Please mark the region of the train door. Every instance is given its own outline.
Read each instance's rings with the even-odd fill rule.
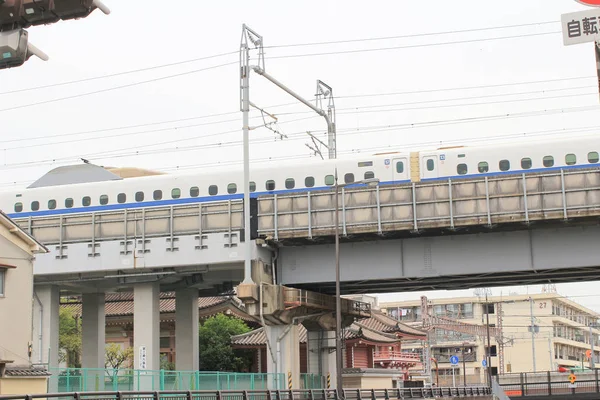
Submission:
[[[439,176],[438,167],[438,155],[431,155],[429,156],[425,156],[422,158],[421,173],[424,179],[432,178],[436,178]]]
[[[407,158],[396,158],[392,160],[393,170],[393,181],[395,182],[409,180],[409,170],[407,160]]]

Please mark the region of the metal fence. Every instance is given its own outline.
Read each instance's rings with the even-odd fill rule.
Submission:
[[[113,369],[81,369],[59,368],[48,370],[52,374],[49,378],[48,387],[49,392],[65,393],[70,392],[87,392],[155,390],[165,391],[180,390],[257,390],[270,388],[283,389],[287,388],[286,374],[262,373],[237,373],[221,372],[149,370]],[[300,386],[304,389],[321,389],[325,387],[325,380],[323,376],[311,374],[300,374]]]
[[[574,374],[575,378],[573,384],[569,379],[570,374],[553,372],[535,373],[509,374],[497,377],[500,386],[506,394],[511,397],[544,396],[556,396],[559,398],[574,394],[595,393],[600,393],[600,382],[598,370],[594,370],[586,373],[578,373]]]
[[[78,400],[333,400],[338,399],[338,391],[329,389],[311,390],[264,390],[202,391],[167,391],[163,392],[155,391],[119,392],[69,393],[0,396],[0,400],[31,400],[35,399]],[[463,397],[491,399],[491,389],[486,387],[468,387],[466,388],[422,388],[400,389],[349,389],[343,391],[343,398],[347,400],[383,400],[416,398],[420,399],[440,397]]]

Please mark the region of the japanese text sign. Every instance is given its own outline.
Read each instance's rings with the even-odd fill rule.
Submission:
[[[561,22],[563,34],[563,39],[564,45],[570,45],[596,41],[600,40],[600,33],[599,29],[600,23],[600,9],[592,9],[573,13],[563,14],[561,18]]]

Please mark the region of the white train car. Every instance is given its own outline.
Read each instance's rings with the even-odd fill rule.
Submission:
[[[266,194],[325,189],[334,185],[334,172],[337,167],[339,183],[348,183],[377,177],[381,185],[453,179],[462,179],[567,169],[599,167],[600,137],[589,136],[555,140],[541,139],[529,142],[517,141],[511,144],[445,148],[414,152],[399,152],[371,155],[356,155],[347,159],[285,163],[274,166],[251,166],[251,196],[255,197]],[[0,208],[12,218],[34,217],[110,210],[196,203],[243,198],[242,168],[229,171],[212,170],[208,171],[199,170],[185,174],[171,174],[33,188],[13,189],[0,192]]]

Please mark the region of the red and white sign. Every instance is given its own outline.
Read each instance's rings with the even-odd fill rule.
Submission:
[[[600,7],[600,0],[574,0],[581,4],[594,7]]]

